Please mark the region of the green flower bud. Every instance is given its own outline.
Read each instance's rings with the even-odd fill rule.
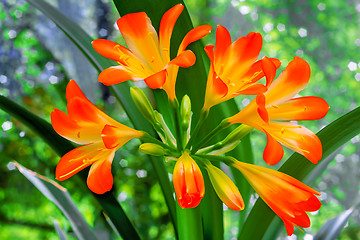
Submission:
[[[154,124],[155,122],[154,116],[153,113],[154,110],[148,99],[144,93],[140,88],[134,86],[130,88],[130,90],[131,96],[135,104],[141,113],[150,123]]]
[[[160,145],[152,143],[144,143],[139,146],[139,149],[142,153],[154,156],[161,156],[166,155],[167,151],[167,150],[160,146]]]
[[[182,101],[180,107],[180,114],[182,122],[181,123],[183,128],[186,130],[189,128],[189,125],[191,117],[191,101],[187,94],[183,96]]]

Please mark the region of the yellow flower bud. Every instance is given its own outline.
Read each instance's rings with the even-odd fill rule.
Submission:
[[[160,146],[160,145],[152,143],[144,143],[139,146],[139,149],[142,153],[154,156],[161,156],[166,155],[167,151],[167,150]]]

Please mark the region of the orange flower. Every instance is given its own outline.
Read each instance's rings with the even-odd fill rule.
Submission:
[[[244,203],[241,195],[237,187],[236,186],[228,176],[220,169],[214,166],[210,163],[209,163],[207,164],[206,165],[206,169],[208,173],[210,179],[215,191],[221,200],[230,208],[234,210],[239,211],[244,209]]]
[[[205,50],[211,62],[210,69],[208,77],[205,97],[205,101],[203,109],[206,111],[216,104],[226,101],[240,94],[247,95],[256,95],[265,92],[266,88],[269,84],[269,81],[267,80],[266,86],[256,82],[264,76],[264,73],[262,69],[262,60],[255,62],[260,52],[262,45],[262,38],[261,34],[252,32],[245,37],[242,37],[231,43],[231,38],[229,33],[225,27],[218,25],[216,32],[216,41],[215,48],[211,45],[206,46]],[[271,59],[277,69],[280,65],[280,61],[276,59]]]
[[[305,228],[310,227],[310,220],[306,213],[316,211],[321,207],[321,203],[315,195],[320,195],[320,193],[294,178],[283,173],[273,170],[258,166],[237,161],[232,164],[232,166],[238,169],[245,177],[258,194],[275,213],[281,218],[284,223],[289,236],[293,234],[294,225]]]
[[[120,31],[129,49],[126,48],[114,42],[102,39],[98,39],[92,42],[94,49],[100,54],[107,58],[117,61],[121,65],[111,67],[103,71],[99,76],[98,80],[106,85],[111,85],[123,82],[130,79],[135,81],[144,79],[146,84],[152,89],[163,88],[167,93],[171,100],[175,99],[175,85],[178,67],[189,67],[194,64],[196,58],[192,51],[184,49],[191,43],[205,36],[211,31],[212,27],[208,25],[203,25],[193,29],[185,36],[178,50],[177,57],[170,61],[170,40],[175,23],[183,10],[184,5],[178,4],[166,12],[162,18],[159,30],[159,38],[147,15],[143,12],[128,14],[120,18],[117,22]]]
[[[303,155],[313,163],[315,164],[321,159],[322,153],[322,146],[320,141],[316,135],[306,128],[295,123],[283,121],[314,120],[319,119],[325,116],[329,109],[329,105],[321,98],[312,96],[306,97],[293,98],[297,93],[306,87],[310,77],[310,68],[307,62],[297,56],[292,60],[287,67],[271,85],[265,93],[260,95],[241,111],[227,120],[231,123],[242,123],[255,128],[266,133],[267,137],[267,144],[263,156],[264,160],[271,165],[278,163],[281,159],[283,155],[283,149],[279,142],[291,149]],[[271,79],[275,76],[274,72],[265,74],[272,75]],[[266,57],[262,60],[270,62]]]
[[[177,161],[174,169],[173,176],[173,182],[179,206],[183,208],[193,208],[198,206],[205,193],[205,189],[203,177],[200,169],[194,160],[190,156],[188,152],[184,152]]]
[[[101,195],[112,188],[113,180],[111,172],[111,165],[115,153],[120,147],[133,138],[143,136],[142,132],[133,129],[119,123],[108,116],[89,101],[82,92],[75,81],[71,80],[66,88],[67,106],[68,114],[56,108],[51,114],[51,120],[54,130],[60,135],[78,144],[86,144],[69,152],[62,157],[59,162],[56,169],[56,179],[61,181],[67,179],[83,169],[91,165],[87,181],[88,187],[94,192]]]

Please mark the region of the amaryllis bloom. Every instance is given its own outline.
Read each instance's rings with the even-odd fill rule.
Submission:
[[[298,92],[305,88],[308,83],[310,76],[310,68],[307,62],[298,57],[295,57],[264,94],[259,95],[242,110],[237,114],[227,119],[231,123],[242,123],[255,128],[266,133],[267,137],[267,144],[263,156],[264,160],[271,165],[278,163],[281,159],[283,155],[283,149],[279,142],[285,146],[303,155],[310,161],[315,164],[322,158],[322,144],[316,135],[308,129],[295,123],[288,121],[309,120],[314,120],[322,118],[326,115],[329,109],[329,105],[321,98],[313,96],[293,98]],[[274,72],[267,75],[275,76]],[[265,61],[271,61],[265,58]]]
[[[114,120],[99,109],[88,100],[80,89],[75,81],[71,80],[68,85],[66,91],[66,97],[68,102],[67,107],[68,114],[56,108],[51,114],[51,122],[54,129],[57,133],[67,139],[79,144],[83,145],[69,152],[62,157],[59,162],[56,169],[56,179],[60,181],[65,180],[81,170],[91,165],[87,181],[88,186],[90,190],[98,194],[102,194],[112,189],[113,179],[111,172],[111,166],[115,152],[123,145],[130,140],[136,137],[141,137],[143,133],[121,124]]]
[[[236,186],[228,176],[220,169],[216,167],[211,164],[207,164],[206,167],[208,174],[215,191],[221,200],[230,208],[234,210],[239,211],[244,209],[244,203],[241,195],[237,187]]]
[[[313,212],[319,210],[321,203],[315,195],[320,195],[320,193],[294,178],[290,176],[280,172],[262,167],[241,162],[236,161],[231,165],[238,169],[243,174],[250,184],[258,194],[273,211],[281,218],[284,223],[289,236],[293,234],[294,229],[294,225],[305,228],[310,227],[310,220],[306,212]]]
[[[228,100],[241,94],[244,95],[256,95],[265,92],[270,82],[267,80],[266,86],[256,81],[264,77],[262,60],[256,61],[262,47],[262,37],[260,33],[251,32],[246,37],[242,37],[231,43],[231,36],[225,27],[218,25],[216,32],[216,39],[215,50],[213,45],[209,45],[204,48],[211,62],[206,89],[205,101],[203,109],[206,110],[217,104]],[[280,61],[276,59],[271,59],[277,69],[280,65]]]
[[[190,156],[188,152],[184,152],[177,161],[174,168],[173,175],[173,182],[179,206],[183,208],[193,208],[198,206],[205,193],[205,187],[203,177],[201,171],[199,167],[196,163]]]
[[[111,67],[103,71],[99,76],[98,80],[106,85],[111,85],[123,82],[130,79],[135,81],[144,79],[146,84],[152,89],[163,88],[167,93],[171,100],[175,99],[175,85],[178,67],[191,67],[195,62],[196,58],[192,51],[185,50],[188,45],[210,33],[212,27],[208,25],[203,25],[195,28],[186,35],[179,47],[177,56],[170,61],[170,41],[173,29],[176,22],[184,7],[183,5],[178,4],[166,12],[162,18],[159,29],[159,38],[146,13],[142,12],[128,14],[120,18],[117,22],[120,31],[128,47],[127,48],[109,40],[99,39],[92,42],[94,49],[100,54],[107,58],[117,61],[120,65]]]

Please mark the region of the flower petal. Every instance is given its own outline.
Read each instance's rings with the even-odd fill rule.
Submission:
[[[272,60],[266,57],[264,57],[261,61],[261,65],[264,73],[266,77],[266,87],[269,87],[270,85],[273,81],[276,75],[276,71],[277,67],[276,66]]]
[[[227,49],[231,44],[231,38],[230,34],[226,28],[220,25],[218,25],[216,31],[216,41],[214,55],[216,59],[217,62],[221,63],[223,59],[223,57]]]
[[[204,37],[211,32],[212,28],[210,25],[202,25],[197,27],[196,27],[188,32],[185,36],[178,50],[178,54],[185,50],[189,44],[198,40]]]
[[[311,120],[315,120],[323,118],[327,113],[329,109],[329,106],[325,100],[318,97],[310,96],[308,97],[302,97],[288,100],[284,103],[277,105],[272,105],[271,107],[267,107],[268,112],[272,119],[290,121]]]
[[[87,138],[82,134],[81,133],[82,128],[65,113],[58,109],[55,109],[51,114],[51,123],[54,129],[57,133],[65,138],[74,142],[78,144],[87,144],[94,140],[94,138],[90,137],[91,138]]]
[[[259,83],[255,83],[247,85],[244,87],[239,91],[233,94],[240,95],[256,95],[261,94],[266,92],[267,88],[263,84]]]
[[[155,89],[160,88],[165,84],[167,76],[167,72],[165,68],[164,70],[158,72],[144,79],[144,80],[148,87]]]
[[[267,164],[271,165],[275,165],[276,164],[282,159],[284,152],[283,148],[282,147],[276,139],[272,137],[269,133],[265,132],[267,137],[267,143],[263,154],[263,158]]]
[[[174,26],[179,16],[182,12],[184,7],[182,4],[177,4],[166,12],[163,16],[160,23],[159,32],[159,36],[160,50],[162,51],[162,55],[165,60],[166,58],[166,62],[170,61],[169,60],[170,54],[170,41]]]
[[[151,23],[151,21],[148,17],[145,12],[134,13],[128,14],[118,19],[117,24],[121,33],[124,38],[127,45],[130,50],[149,68],[154,68],[155,73],[156,72],[165,65],[160,54],[158,37],[156,32],[154,28]]]
[[[270,121],[269,124],[263,125],[262,128],[278,141],[287,147],[303,155],[310,161],[315,164],[321,159],[322,153],[322,145],[318,137],[308,129],[302,126],[293,123],[287,122],[276,123]]]
[[[95,193],[98,194],[102,194],[106,192],[111,190],[113,183],[113,178],[111,172],[111,167],[115,152],[115,150],[111,151],[108,150],[108,154],[107,154],[106,158],[105,158],[94,163],[93,164],[90,169],[87,180],[87,184],[90,190]]]
[[[267,101],[267,104],[277,104],[285,101],[293,97],[300,91],[306,87],[310,78],[310,67],[308,63],[299,57],[295,57],[293,61],[291,61],[283,72],[279,76],[270,86],[267,92],[265,93]]]
[[[68,84],[67,83],[66,93],[66,97],[67,101],[70,101],[72,98],[77,97],[81,98],[85,100],[89,101],[81,90],[78,85],[74,80],[70,80]]]
[[[116,48],[116,47],[120,46],[119,44],[105,39],[97,39],[92,42],[92,45],[96,52],[97,52],[106,58],[107,58],[111,59],[115,61],[119,61],[120,59],[121,54],[119,52]]]
[[[105,126],[102,131],[101,134],[102,139],[106,148],[111,149],[115,148],[119,148],[132,139],[136,137],[140,137],[142,136],[142,132],[131,128],[121,124],[118,124],[118,126],[106,125]]]
[[[259,94],[256,98],[256,102],[258,106],[257,111],[259,115],[265,123],[268,123],[269,121],[269,115],[265,107],[265,102],[266,100],[264,95],[263,94]]]
[[[216,49],[216,44],[215,47],[215,70],[221,75],[223,79],[227,79],[229,77],[234,81],[241,78],[244,74],[248,72],[252,65],[256,60],[260,52],[262,45],[262,39],[261,34],[252,32],[245,37],[241,37],[231,44],[226,50],[221,60],[217,58]]]
[[[212,45],[206,45],[204,49],[209,58],[211,63],[213,63],[214,59],[214,46]]]
[[[142,79],[136,76],[131,72],[127,69],[122,66],[113,66],[106,69],[101,72],[97,80],[107,86],[117,84],[131,79],[132,80],[138,79]]]
[[[181,53],[175,58],[169,62],[169,65],[172,64],[176,65],[180,67],[186,68],[191,66],[195,64],[196,58],[194,53],[190,50],[186,50]]]
[[[56,179],[60,181],[66,180],[78,172],[90,165],[94,162],[98,160],[102,155],[102,149],[104,149],[104,145],[101,143],[93,143],[95,144],[90,144],[79,147],[69,152],[62,157],[59,162],[56,168]]]

